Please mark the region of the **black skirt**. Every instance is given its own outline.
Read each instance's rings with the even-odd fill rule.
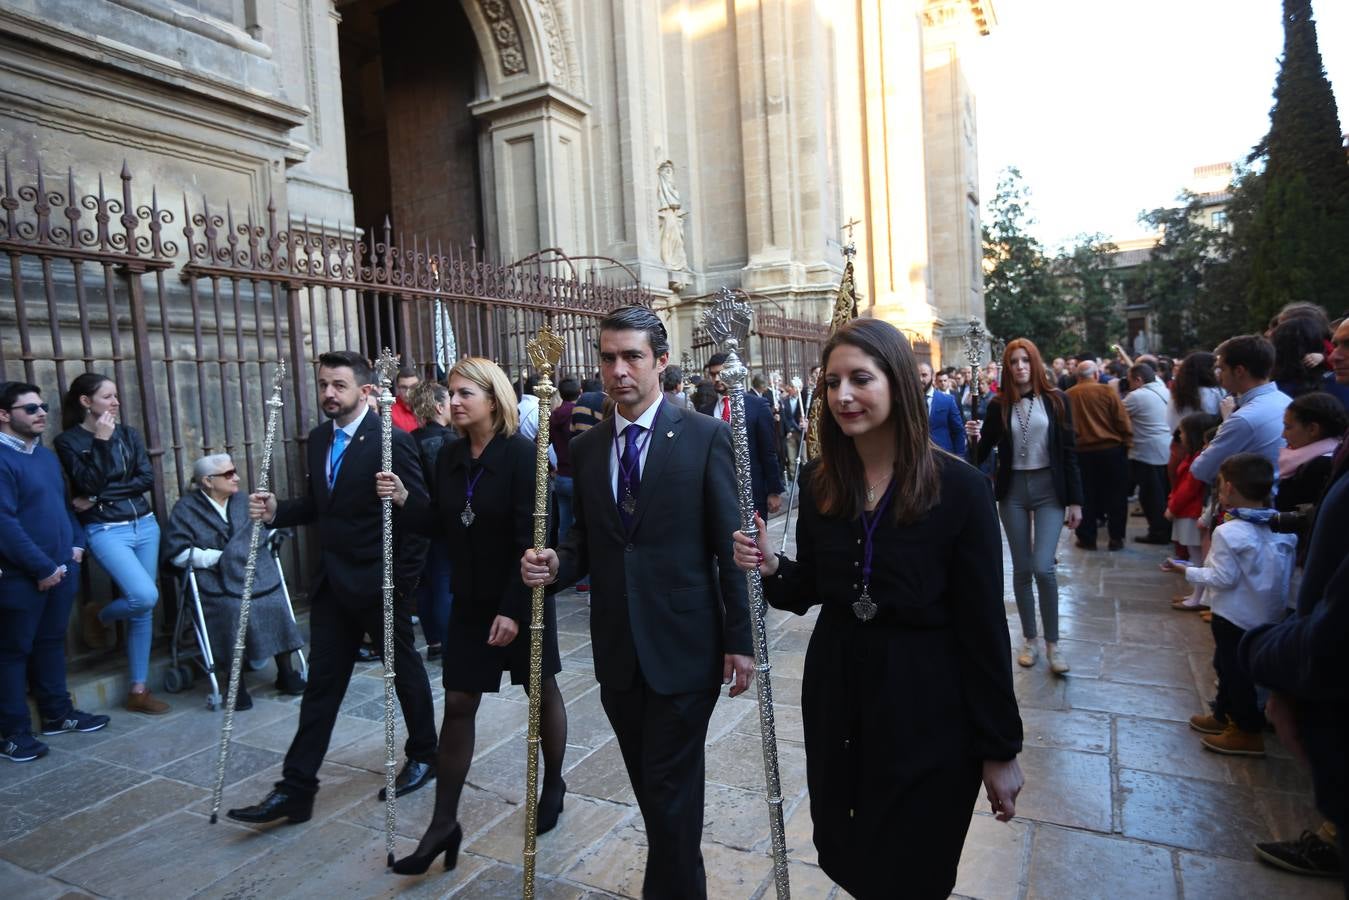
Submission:
[[[491,628],[491,623],[456,622],[452,619],[443,648],[443,684],[446,690],[471,693],[494,693],[499,691],[502,671],[510,670],[512,685],[528,685],[530,633],[528,620],[520,622],[520,630],[514,640],[505,647],[490,646],[487,641]],[[554,596],[545,598],[542,672],[545,677],[556,675],[561,670]]]

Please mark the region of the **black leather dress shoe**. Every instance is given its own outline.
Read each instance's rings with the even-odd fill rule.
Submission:
[[[377,661],[381,658],[373,645],[367,644],[362,644],[357,651],[356,658],[357,662],[367,663]]]
[[[256,824],[272,822],[283,818],[292,824],[308,821],[312,817],[313,797],[288,793],[279,789],[273,789],[262,802],[254,806],[228,810],[226,814],[228,818],[237,821]]]
[[[401,797],[417,790],[436,778],[436,771],[433,764],[423,763],[411,760],[407,760],[395,779],[395,797]],[[383,802],[386,798],[386,789],[381,789],[379,793],[379,800]]]

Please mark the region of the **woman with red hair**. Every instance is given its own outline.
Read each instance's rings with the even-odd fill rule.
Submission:
[[[1069,664],[1058,653],[1058,595],[1055,554],[1063,524],[1075,529],[1081,519],[1082,490],[1069,402],[1048,377],[1039,351],[1031,341],[1021,338],[1010,341],[1003,352],[1001,392],[990,400],[985,423],[972,419],[967,425],[976,464],[982,464],[996,446],[998,452],[994,491],[1013,562],[1013,586],[1024,639],[1017,660],[1022,667],[1033,667],[1037,660],[1035,601],[1032,582],[1038,591],[1041,618],[1044,626],[1045,654],[1054,675],[1069,672]]]

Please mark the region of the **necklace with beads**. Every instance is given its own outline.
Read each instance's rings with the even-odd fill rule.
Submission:
[[[1021,403],[1019,402],[1014,405],[1014,409],[1020,430],[1021,436],[1021,441],[1018,454],[1024,459],[1028,456],[1029,442],[1029,427],[1033,412],[1035,397],[1034,393],[1027,396],[1026,412],[1023,419]]]

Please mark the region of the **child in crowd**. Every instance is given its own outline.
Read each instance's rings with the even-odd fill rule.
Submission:
[[[1269,505],[1276,474],[1272,463],[1255,453],[1237,453],[1222,462],[1215,488],[1224,511],[1221,523],[1214,529],[1210,549],[1203,566],[1166,564],[1170,570],[1183,569],[1188,581],[1205,587],[1205,599],[1212,609],[1211,625],[1215,644],[1214,664],[1218,677],[1218,692],[1211,714],[1192,716],[1190,726],[1205,735],[1201,740],[1205,748],[1223,754],[1264,756],[1263,715],[1257,703],[1255,686],[1238,661],[1237,647],[1246,631],[1259,625],[1275,622],[1281,617],[1294,561],[1296,536],[1271,532],[1269,524],[1276,512]]]
[[[1172,521],[1172,536],[1174,541],[1186,549],[1186,560],[1196,564],[1203,559],[1203,538],[1198,521],[1203,512],[1207,487],[1190,473],[1190,467],[1206,445],[1205,435],[1214,433],[1221,421],[1218,416],[1202,412],[1187,415],[1182,418],[1176,431],[1183,457],[1177,468],[1175,485],[1168,499],[1166,518]],[[1189,595],[1172,600],[1172,608],[1183,611],[1197,611],[1209,608],[1202,602],[1202,587],[1196,586]]]

